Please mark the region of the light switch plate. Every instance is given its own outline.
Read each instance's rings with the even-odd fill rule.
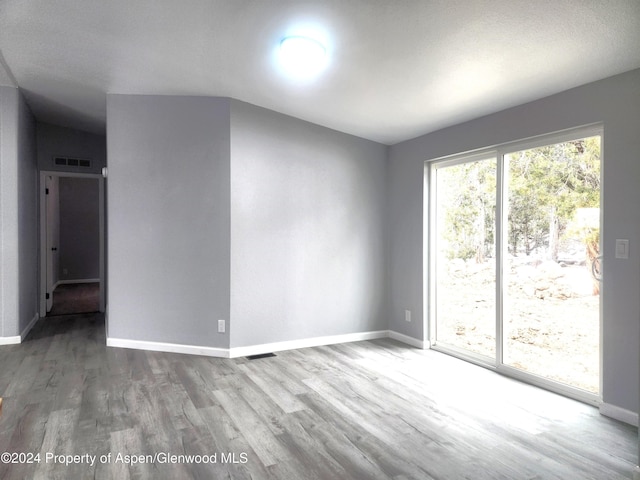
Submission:
[[[629,239],[616,239],[615,258],[622,259],[629,259]]]

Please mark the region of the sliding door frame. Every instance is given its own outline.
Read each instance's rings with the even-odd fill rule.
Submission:
[[[429,204],[424,207],[428,215],[425,219],[425,224],[428,234],[423,238],[427,239],[425,243],[426,273],[426,279],[425,312],[427,312],[428,323],[425,327],[425,331],[429,331],[428,344],[435,350],[443,351],[470,362],[490,368],[495,368],[495,360],[490,362],[488,357],[450,345],[443,347],[437,343],[437,302],[435,301],[437,293],[436,276],[436,236],[437,230],[436,226],[437,190],[437,170],[466,163],[476,162],[496,158],[496,177],[499,181],[500,162],[497,156],[498,152],[493,147],[468,153],[465,153],[433,160],[425,163],[425,177],[430,180],[424,184],[429,191],[428,200]],[[496,255],[496,261],[495,270],[497,283],[498,279],[498,255]],[[499,199],[496,195],[496,219],[499,212]],[[496,230],[496,252],[498,252],[498,230]],[[499,352],[496,349],[496,360]],[[498,333],[496,329],[496,343]],[[499,308],[497,302],[495,308]]]
[[[600,290],[599,311],[599,392],[596,394],[509,366],[504,364],[504,336],[505,264],[505,255],[507,242],[508,198],[508,168],[506,168],[505,156],[511,153],[594,136],[600,136],[600,252],[602,252],[603,226],[603,173],[605,168],[603,159],[604,129],[602,123],[597,123],[501,144],[477,150],[427,160],[424,165],[424,186],[426,194],[424,196],[424,276],[425,280],[424,303],[424,330],[428,335],[426,344],[434,350],[449,354],[480,366],[583,402],[595,405],[602,403],[603,378],[603,354],[602,350],[603,328],[603,306],[602,289]],[[448,345],[442,345],[437,343],[436,300],[436,229],[437,169],[451,166],[496,157],[496,220],[495,229],[496,321],[496,356],[494,362],[488,357]]]

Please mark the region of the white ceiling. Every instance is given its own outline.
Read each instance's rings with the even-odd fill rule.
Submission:
[[[640,0],[55,0],[0,0],[0,84],[18,83],[38,120],[93,131],[104,131],[106,93],[128,93],[223,96],[235,98],[351,134],[390,144],[606,77],[640,67]],[[330,55],[330,65],[315,82],[297,83],[283,76],[273,61],[273,51],[283,36],[310,28],[324,35]]]

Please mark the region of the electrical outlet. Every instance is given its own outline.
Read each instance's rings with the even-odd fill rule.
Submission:
[[[218,333],[225,333],[226,328],[225,321],[226,320],[218,320]]]
[[[405,310],[405,321],[407,322],[411,322],[411,311],[409,310]]]
[[[629,239],[616,239],[615,250],[615,258],[620,259],[629,259]]]

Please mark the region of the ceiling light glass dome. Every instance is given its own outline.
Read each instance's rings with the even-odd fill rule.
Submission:
[[[301,36],[287,36],[280,41],[279,56],[279,61],[281,66],[285,73],[292,77],[299,79],[309,79],[315,77],[326,67],[327,61],[327,51],[324,45],[319,41],[309,37]]]

